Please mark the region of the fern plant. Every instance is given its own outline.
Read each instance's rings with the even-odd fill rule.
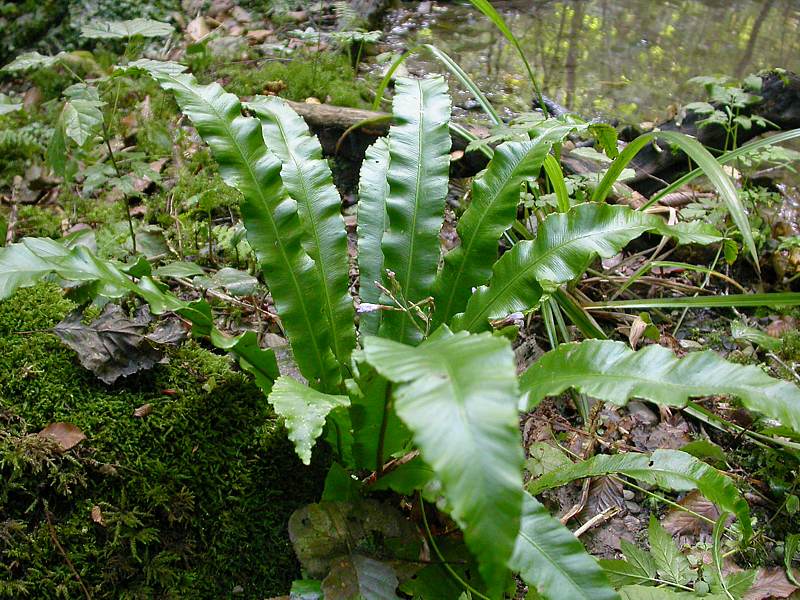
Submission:
[[[618,405],[635,396],[668,406],[683,406],[690,397],[722,393],[739,397],[747,407],[800,431],[800,389],[753,368],[730,364],[709,351],[678,359],[656,346],[635,352],[615,341],[593,340],[554,348],[518,378],[510,341],[491,333],[492,324],[516,312],[529,312],[561,295],[561,286],[579,277],[595,257],[611,257],[645,231],[671,237],[679,243],[713,243],[722,239],[714,229],[700,224],[668,225],[658,216],[596,201],[544,217],[533,240],[521,241],[497,259],[498,240],[515,222],[522,188],[535,179],[551,154],[552,135],[500,144],[487,168],[472,183],[472,201],[457,224],[460,246],[443,254],[439,240],[448,188],[450,99],[443,79],[398,79],[391,132],[368,150],[361,172],[358,224],[359,307],[349,291],[347,239],[338,195],[319,145],[302,119],[278,98],[257,98],[245,105],[217,84],[201,85],[179,65],[140,60],[127,67],[147,72],[169,91],[215,155],[223,180],[243,193],[241,211],[249,245],[256,254],[303,380],[279,374],[273,353],[259,348],[253,334],[228,339],[215,329],[205,302],[187,303],[168,293],[143,260],[127,266],[99,260],[86,248],[30,238],[0,251],[0,299],[48,275],[92,285],[94,293],[110,297],[136,293],[158,312],[177,311],[220,348],[231,350],[254,376],[285,423],[300,458],[308,464],[316,441],[324,434],[337,456],[322,503],[298,520],[298,529],[315,515],[329,520],[314,535],[351,528],[336,512],[372,491],[391,489],[417,499],[428,542],[443,563],[400,570],[347,544],[328,557],[317,542],[292,534],[306,571],[319,578],[326,598],[396,598],[398,589],[425,599],[458,598],[463,590],[478,598],[501,598],[513,589],[513,572],[546,598],[619,598],[600,567],[581,545],[523,486],[524,460],[517,413],[571,386]],[[659,485],[681,490],[699,488],[742,521],[743,540],[751,533],[747,507],[728,477],[686,455],[654,456],[665,470],[648,475]],[[478,572],[469,577],[445,559],[453,543],[431,532],[424,505],[433,501],[462,531],[468,560],[477,559]],[[574,468],[573,478],[597,471],[629,473],[647,470],[648,460]],[[431,584],[430,569],[443,569],[456,588]],[[375,518],[347,539],[361,539],[377,526]],[[372,505],[361,504],[364,520]],[[388,524],[378,528],[390,538]]]

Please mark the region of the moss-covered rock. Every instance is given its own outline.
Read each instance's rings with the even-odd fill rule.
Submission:
[[[0,496],[0,597],[83,598],[80,583],[54,542],[55,536],[93,598],[261,598],[286,592],[298,569],[286,532],[287,518],[297,506],[317,499],[324,474],[321,468],[303,468],[261,393],[243,374],[233,370],[228,358],[212,354],[191,342],[173,352],[168,363],[123,384],[107,387],[78,365],[75,354],[46,331],[74,307],[54,285],[39,285],[0,303]],[[88,438],[65,454],[34,434],[49,424],[62,421],[78,426]],[[146,417],[134,417],[134,410],[147,403],[152,408]]]

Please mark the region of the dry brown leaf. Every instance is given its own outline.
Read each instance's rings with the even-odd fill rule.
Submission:
[[[747,592],[744,596],[743,600],[765,600],[787,598],[799,588],[791,583],[786,576],[785,571],[781,568],[773,568],[767,569],[763,568],[758,570],[754,584]]]
[[[695,515],[679,509],[672,509],[666,516],[662,522],[662,526],[673,535],[695,534],[705,530],[710,530],[710,525],[706,521]],[[697,491],[692,491],[678,503],[683,507],[707,518],[716,521],[720,515],[716,506]]]
[[[251,43],[258,44],[263,43],[274,31],[270,29],[254,29],[256,30],[251,30],[246,33],[246,37]]]
[[[646,330],[649,325],[641,318],[643,317],[637,315],[634,320],[630,328],[628,335],[629,342],[633,350],[635,350]]]
[[[134,410],[133,415],[134,417],[141,418],[148,416],[152,412],[152,408],[151,404],[147,403]]]
[[[78,427],[73,424],[64,422],[58,422],[50,424],[38,433],[40,437],[52,440],[57,443],[62,451],[67,451],[79,444],[82,441],[86,439],[85,435]]]
[[[669,511],[661,524],[673,535],[697,534],[706,529],[711,531],[711,525],[699,517],[682,510],[674,509]],[[685,508],[714,521],[719,518],[719,511],[714,503],[709,500],[698,491],[688,493],[685,498],[677,503]]]
[[[205,20],[205,17],[198,15],[187,25],[186,30],[187,35],[195,42],[199,41],[210,33],[210,30]]]
[[[580,514],[581,518],[586,519],[590,518],[610,508],[615,507],[622,509],[626,508],[623,492],[623,487],[621,483],[609,477],[599,477],[592,480],[585,508]]]
[[[767,326],[766,333],[772,337],[780,337],[786,333],[797,329],[797,322],[791,315],[786,317],[778,318]]]
[[[105,527],[105,522],[100,507],[97,505],[93,505],[91,512],[91,518],[93,522]]]

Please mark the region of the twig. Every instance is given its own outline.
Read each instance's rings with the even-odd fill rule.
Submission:
[[[415,450],[395,459],[394,459],[385,464],[382,471],[381,476],[384,476],[417,457],[420,455],[419,450]],[[377,472],[374,472],[361,481],[363,485],[368,486],[376,482],[378,478]]]
[[[583,460],[586,460],[594,454],[594,450],[597,443],[597,431],[599,419],[599,415],[603,407],[604,403],[598,400],[592,407],[589,417],[589,429],[587,446],[583,455]],[[592,479],[588,478],[583,481],[581,496],[578,502],[565,514],[560,519],[561,523],[565,524],[576,515],[582,511],[586,504]]]
[[[617,506],[610,506],[590,519],[583,525],[573,532],[575,537],[578,538],[584,533],[595,526],[610,519],[614,516],[619,513],[621,509]]]
[[[18,205],[15,199],[12,196],[11,209],[8,219],[5,240],[5,245],[9,245],[13,243],[15,234],[15,228],[17,223],[18,213]]]
[[[391,382],[387,382],[385,392],[381,423],[376,455],[376,478],[382,477],[384,470],[384,446],[388,423],[390,408],[392,386]]]
[[[254,304],[248,304],[222,292],[212,289],[204,290],[207,295],[242,308],[252,309],[277,321],[280,317],[276,314],[273,313]],[[190,280],[183,278],[174,278],[181,285],[188,288],[196,289],[194,285]]]
[[[766,355],[775,361],[785,369],[792,374],[795,379],[800,383],[800,375],[789,365],[785,363],[785,362],[772,352],[768,352]]]
[[[481,593],[460,577],[448,563],[437,545],[429,527],[425,511],[425,507],[421,492],[418,492],[418,499],[420,506],[423,524],[430,544],[440,561],[442,561],[442,565],[448,572],[452,578],[466,590],[474,596],[483,600],[490,600],[488,597]]]
[[[73,563],[68,556],[65,550],[58,540],[51,518],[48,508],[45,506],[44,512],[48,526],[50,536],[59,553],[63,556],[67,565],[82,589],[87,600],[92,600],[91,594],[83,582]]]

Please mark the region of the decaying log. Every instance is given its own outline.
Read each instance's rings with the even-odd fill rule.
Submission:
[[[339,158],[352,163],[357,167],[363,158],[366,148],[378,138],[388,132],[390,124],[390,115],[386,113],[321,104],[315,104],[287,101],[289,105],[304,118],[312,131],[318,136],[325,155]],[[455,177],[471,177],[486,167],[488,158],[480,152],[470,152],[451,164],[451,175]],[[562,166],[566,172],[585,175],[595,172],[595,166],[564,150],[562,154]],[[623,184],[615,184],[621,193],[620,199],[637,206],[645,201],[638,193]],[[469,143],[455,133],[452,137],[452,147],[454,151],[464,150]],[[341,137],[349,128],[361,123],[367,123],[353,130],[340,142]],[[347,187],[354,187],[354,182],[346,181]]]
[[[792,73],[777,74],[771,73],[763,78],[763,85],[760,94],[763,100],[741,114],[759,116],[775,124],[781,131],[800,127],[800,77]],[[638,154],[631,164],[637,173],[636,178],[627,184],[646,196],[665,186],[664,182],[672,182],[687,172],[688,161],[686,155],[679,151],[674,153],[668,144],[659,142],[660,151],[649,145]],[[706,116],[691,112],[680,121],[674,119],[658,126],[661,131],[678,131],[695,137],[708,148],[722,150],[725,144],[726,132],[722,126],[714,125],[698,128],[697,123]],[[737,139],[739,145],[763,133],[776,130],[773,126],[764,128],[754,124],[750,129],[739,128]]]
[[[359,164],[363,158],[366,148],[378,138],[388,133],[391,117],[388,113],[341,107],[324,104],[315,104],[289,101],[288,104],[305,119],[313,133],[318,136],[325,155],[334,156]],[[479,152],[471,152],[452,164],[451,174],[457,177],[473,176],[487,165],[487,158]],[[452,149],[456,151],[465,149],[468,142],[458,135],[452,135]],[[353,130],[339,143],[342,136],[348,129],[362,123],[366,124]]]

